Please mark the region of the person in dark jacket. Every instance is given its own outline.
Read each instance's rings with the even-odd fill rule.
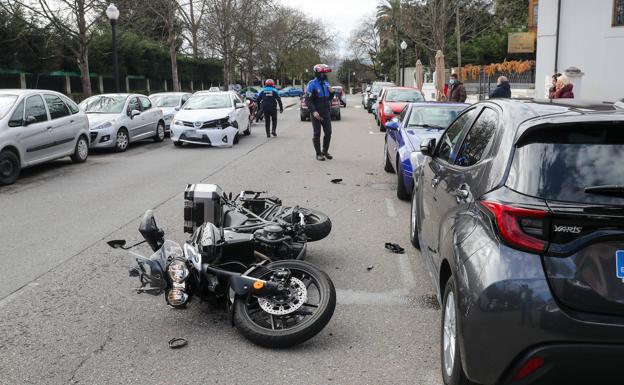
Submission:
[[[307,84],[305,102],[309,110],[311,120],[313,128],[313,143],[316,154],[316,159],[320,161],[327,159],[333,159],[333,156],[328,153],[332,132],[330,108],[334,93],[327,79],[327,74],[332,71],[330,67],[325,64],[316,64],[313,70],[315,78]],[[321,151],[321,143],[320,139],[321,133],[321,127],[323,131],[323,145]]]
[[[458,78],[458,74],[451,74],[449,82],[450,86],[448,100],[451,102],[457,102],[464,103],[467,97],[466,91],[462,82]]]
[[[495,98],[511,98],[511,92],[510,85],[508,79],[504,76],[500,76],[497,80],[497,86],[495,89],[489,96],[490,99]]]
[[[261,107],[264,114],[266,134],[268,139],[272,133],[272,136],[277,136],[276,130],[277,124],[277,106],[279,105],[280,114],[283,112],[283,104],[278,92],[274,87],[274,81],[268,78],[265,82],[265,86],[257,95],[255,99],[256,103]],[[272,122],[272,130],[270,130],[271,126],[271,120]]]
[[[559,77],[557,81],[556,90],[552,98],[554,99],[565,98],[574,98],[573,88],[573,84],[571,84],[567,76],[563,74]]]

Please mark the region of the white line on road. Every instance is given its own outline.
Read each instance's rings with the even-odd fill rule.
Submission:
[[[401,275],[402,283],[406,286],[411,288],[416,287],[416,283],[410,262],[407,255],[404,254],[399,256],[398,262]]]
[[[340,304],[374,305],[396,305],[405,304],[407,301],[403,298],[410,294],[408,289],[398,289],[387,292],[368,292],[359,290],[341,289],[337,289],[337,299]]]
[[[396,217],[396,210],[395,212],[393,201],[389,198],[387,198],[385,199],[387,211],[389,217]]]
[[[359,109],[364,108],[360,105],[355,105],[354,108]]]

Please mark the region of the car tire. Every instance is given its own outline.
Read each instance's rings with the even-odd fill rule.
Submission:
[[[414,248],[420,250],[419,240],[418,235],[418,228],[417,207],[417,203],[416,201],[417,197],[417,193],[415,187],[412,191],[411,205],[410,216],[410,241]]]
[[[458,305],[458,293],[454,276],[451,276],[447,281],[443,296],[441,323],[440,341],[441,361],[442,378],[445,385],[469,385],[470,383],[466,376],[462,367],[458,339],[458,331],[457,318],[459,314]]]
[[[21,166],[19,158],[15,152],[8,150],[4,150],[0,152],[0,185],[9,185],[15,182],[19,176],[21,170]]]
[[[82,163],[86,161],[88,157],[89,149],[89,145],[88,141],[84,135],[81,135],[77,140],[74,152],[71,156],[71,160],[75,163]]]
[[[165,126],[164,122],[160,121],[159,121],[157,125],[156,132],[153,138],[154,142],[162,142],[165,138]]]
[[[252,135],[251,134],[251,121],[249,121],[248,124],[247,129],[242,133],[246,136]]]
[[[240,136],[238,132],[237,132],[234,137],[233,142],[233,144],[238,144],[239,142]]]
[[[183,142],[179,141],[173,141],[174,146],[178,147],[182,147],[183,146]]]
[[[129,145],[129,140],[128,131],[124,128],[120,128],[117,132],[115,142],[115,146],[114,148],[115,152],[125,152],[127,149]]]
[[[394,170],[392,165],[389,159],[389,157],[387,145],[387,138],[384,145],[384,171],[385,171],[389,173],[394,173]]]
[[[400,159],[397,155],[396,165],[397,183],[397,197],[401,200],[408,200],[411,196],[405,185],[405,182],[401,162],[400,164]]]

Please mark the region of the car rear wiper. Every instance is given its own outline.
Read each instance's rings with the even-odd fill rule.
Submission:
[[[604,185],[600,186],[594,186],[584,188],[585,193],[604,195],[624,197],[624,185]]]

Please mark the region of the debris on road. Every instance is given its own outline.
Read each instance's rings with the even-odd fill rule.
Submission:
[[[337,184],[340,184],[343,180],[344,179],[338,178],[337,179],[333,179],[332,178],[331,183]]]
[[[385,244],[385,248],[389,250],[394,253],[401,254],[402,254],[406,251],[401,246],[395,243],[392,243],[388,242],[386,243]]]
[[[374,267],[374,265],[369,265],[367,268],[368,271],[372,270]]]
[[[182,338],[172,338],[172,339],[168,341],[169,348],[172,349],[179,349],[187,345],[188,343],[188,341],[186,339]]]

